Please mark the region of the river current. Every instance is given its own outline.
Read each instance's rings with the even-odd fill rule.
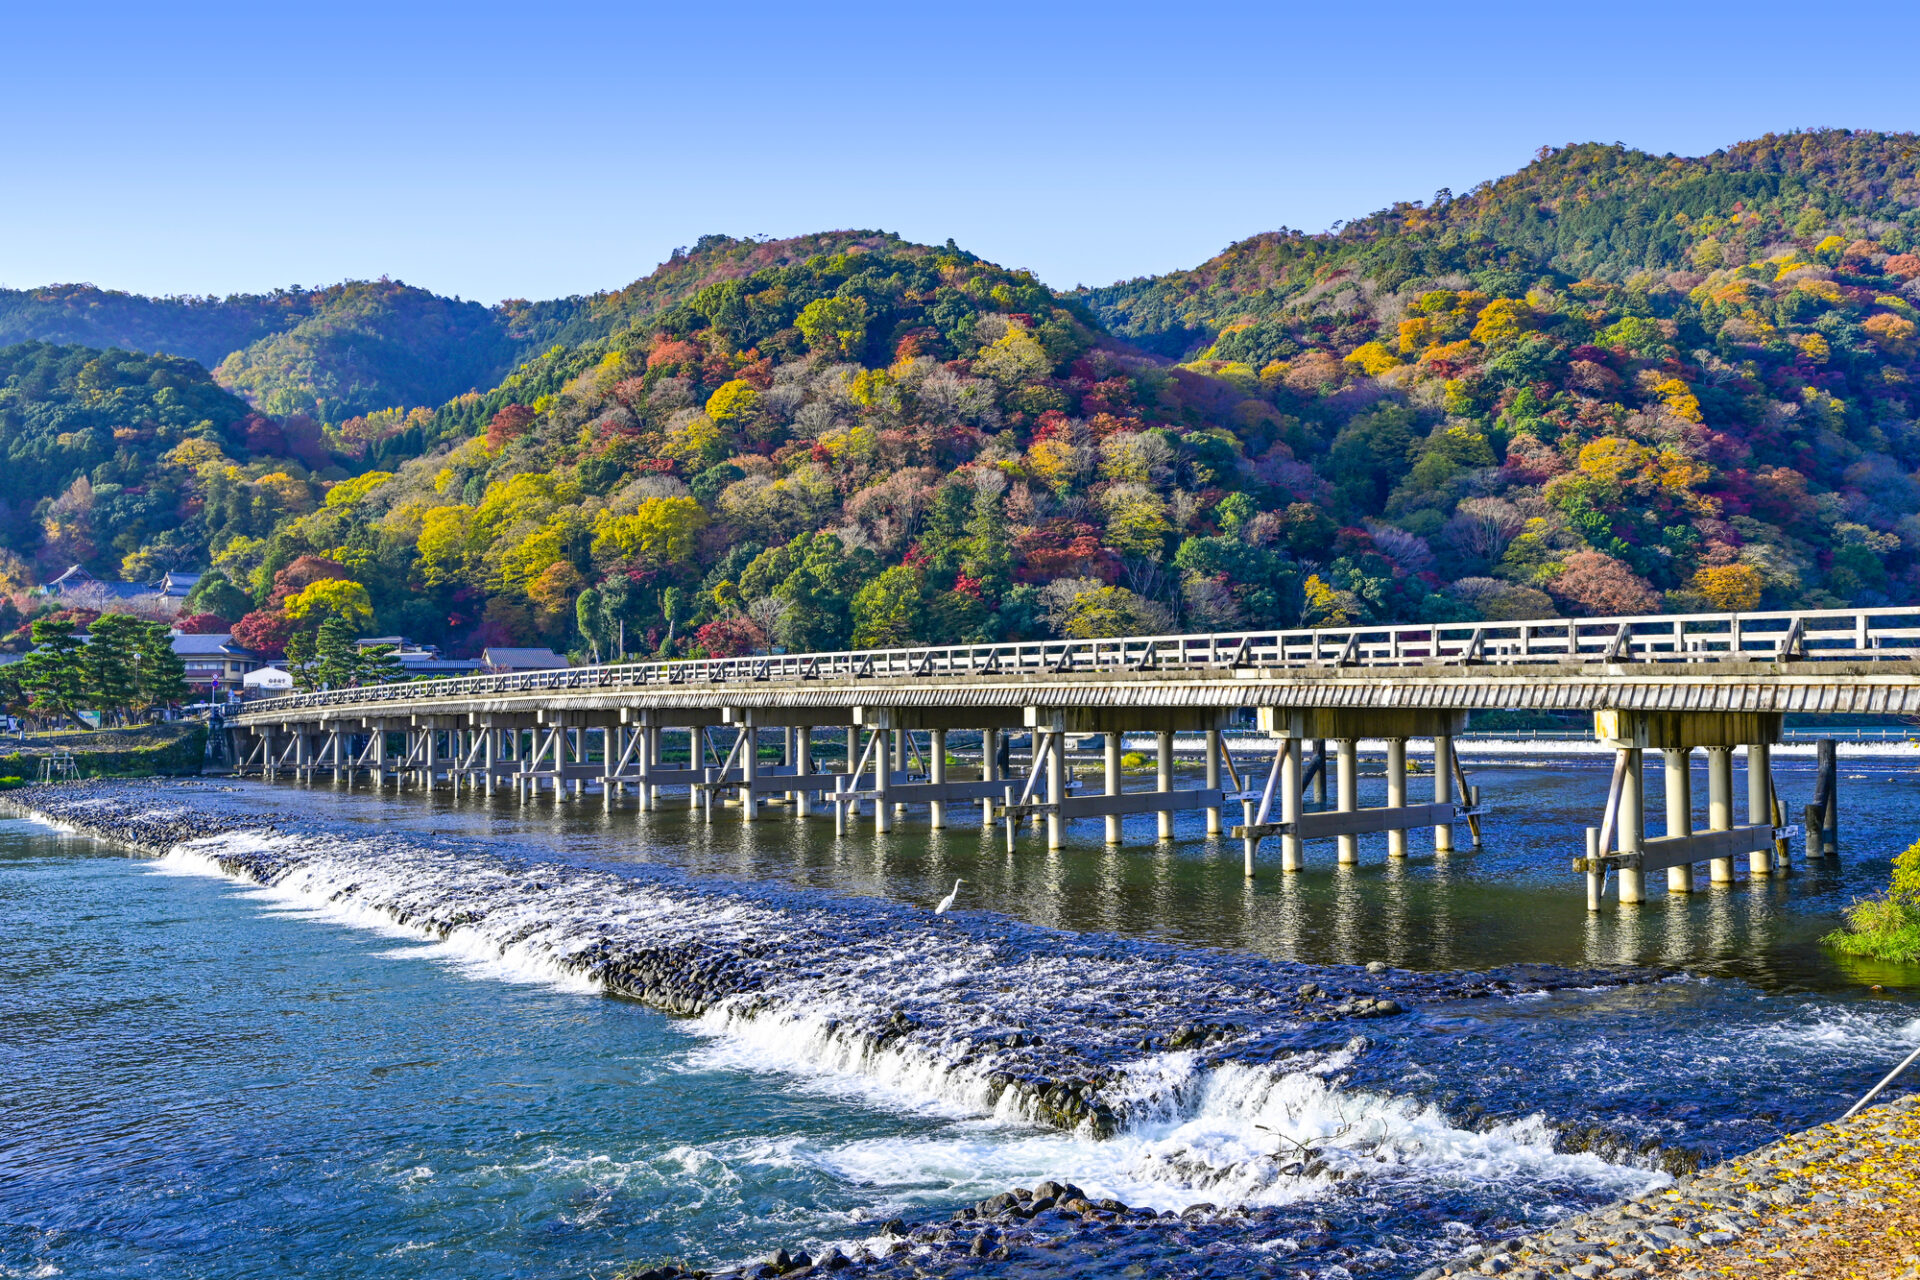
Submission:
[[[1485,849],[1387,867],[1378,837],[1363,839],[1363,866],[1343,870],[1317,845],[1302,876],[1241,879],[1237,842],[1209,843],[1187,816],[1164,845],[1145,818],[1112,850],[1087,822],[1054,854],[1029,834],[1012,857],[966,805],[936,834],[916,814],[890,836],[833,836],[831,819],[703,822],[674,804],[654,814],[312,785],[206,782],[115,787],[112,802],[223,828],[155,859],[23,819],[0,822],[0,1276],[601,1276],[665,1258],[716,1268],[799,1245],[857,1248],[892,1218],[927,1222],[994,1193],[1055,1178],[1135,1206],[1247,1211],[1203,1238],[1166,1229],[1181,1273],[1411,1276],[1473,1239],[1511,1234],[1839,1114],[1920,1036],[1920,971],[1840,960],[1817,945],[1846,903],[1885,884],[1889,858],[1920,834],[1920,762],[1894,753],[1843,760],[1841,858],[1785,877],[1589,917],[1569,861],[1604,800],[1606,768],[1596,759],[1485,755],[1468,762],[1488,801]],[[594,959],[626,949],[673,957],[722,996],[680,1019],[606,994]],[[1067,1075],[1095,1085],[1114,1122],[1066,1131],[993,1082]],[[1398,1001],[1394,1017],[1302,1016],[1359,993]],[[1776,762],[1790,804],[1812,794],[1806,761]],[[930,914],[957,877],[965,880],[954,915]],[[1049,1274],[1042,1255],[993,1269]],[[1382,803],[1379,779],[1363,779],[1361,803]]]

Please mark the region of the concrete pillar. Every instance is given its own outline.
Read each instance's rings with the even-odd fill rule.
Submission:
[[[1728,831],[1733,825],[1732,802],[1733,782],[1732,747],[1707,747],[1708,799],[1708,831]],[[1731,883],[1734,878],[1734,861],[1731,856],[1709,860],[1710,883],[1719,884]]]
[[[894,807],[890,798],[894,758],[900,744],[898,737],[889,738],[889,730],[878,728],[873,731],[879,740],[873,751],[877,798],[874,804],[874,834],[886,834],[891,830]]]
[[[1748,745],[1748,820],[1750,824],[1771,826],[1773,821],[1770,776],[1770,745],[1762,743]],[[1749,854],[1749,877],[1762,878],[1772,875],[1773,847],[1771,843]]]
[[[909,731],[897,728],[893,733],[892,743],[893,771],[903,775],[908,771],[910,756],[908,736]],[[904,816],[907,806],[903,803],[896,803],[893,810],[896,817]]]
[[[741,752],[742,785],[739,791],[743,822],[753,822],[759,817],[759,802],[754,786],[758,776],[759,727],[750,715],[739,730],[744,740]]]
[[[1624,854],[1638,854],[1644,845],[1643,752],[1639,747],[1626,750],[1627,764],[1618,819],[1620,830],[1619,849]],[[1618,872],[1620,904],[1640,904],[1645,901],[1644,872],[1637,868],[1622,867]]]
[[[1453,740],[1450,734],[1434,736],[1434,765],[1433,798],[1436,805],[1452,802],[1452,779]],[[1441,822],[1434,827],[1434,848],[1437,855],[1451,854],[1453,848],[1453,835],[1451,823]]]
[[[689,768],[697,770],[705,767],[707,754],[704,728],[697,726],[688,728],[689,742]],[[699,787],[689,786],[689,809],[696,811],[701,808],[703,792]]]
[[[1335,746],[1337,760],[1336,799],[1337,811],[1351,812],[1357,809],[1357,742],[1353,739],[1336,739]],[[1346,834],[1337,837],[1338,861],[1340,865],[1353,865],[1358,863],[1358,835]]]
[[[1222,778],[1222,740],[1220,730],[1210,729],[1205,732],[1205,774],[1204,787],[1209,790],[1220,790]],[[1206,808],[1206,834],[1211,838],[1216,838],[1222,834],[1223,827],[1221,806],[1212,804]]]
[[[1664,748],[1663,752],[1665,792],[1665,827],[1667,836],[1689,836],[1692,832],[1690,770],[1690,750],[1681,748]],[[1692,893],[1695,866],[1687,864],[1666,869],[1668,893],[1683,894]]]
[[[942,785],[947,779],[946,766],[946,730],[937,728],[929,731],[929,782]],[[929,802],[930,828],[941,829],[945,826],[946,803],[937,799]]]
[[[495,767],[498,761],[499,731],[489,722],[481,731],[483,738],[484,795],[490,797],[494,794],[495,780]]]
[[[810,727],[802,726],[794,729],[790,759],[797,774],[811,774],[811,754]],[[803,786],[790,793],[795,817],[809,817],[811,809],[810,791]]]
[[[1298,823],[1302,810],[1302,743],[1300,739],[1290,738],[1285,740],[1279,789],[1281,802],[1280,821],[1284,823]],[[1302,840],[1297,834],[1290,832],[1282,835],[1280,839],[1282,872],[1298,872],[1303,869]],[[1251,876],[1251,863],[1247,872]]]
[[[1324,806],[1328,796],[1328,761],[1326,740],[1320,739],[1314,741],[1314,757],[1319,766],[1314,777],[1312,798],[1315,804]]]
[[[642,812],[651,812],[654,806],[655,793],[650,778],[659,757],[659,728],[644,719],[642,724],[635,730],[641,737],[636,747],[637,765],[641,780],[637,785],[637,807]]]
[[[1000,730],[993,728],[982,730],[981,745],[981,779],[991,781],[1000,781],[998,755]],[[981,815],[982,825],[992,827],[994,799],[989,795],[981,800]]]
[[[1057,730],[1048,732],[1048,740],[1051,747],[1047,762],[1047,802],[1055,807],[1048,812],[1046,820],[1047,846],[1050,850],[1062,847],[1064,834],[1064,821],[1058,807],[1065,798],[1065,735]]]
[[[1390,808],[1405,807],[1407,800],[1406,739],[1392,738],[1387,741],[1386,758],[1386,806]],[[1387,850],[1389,859],[1405,859],[1408,855],[1407,831],[1397,828],[1387,832]]]
[[[618,727],[610,724],[601,729],[602,747],[603,806],[608,812],[614,808],[615,797],[620,785],[615,779],[623,749],[624,732]]]
[[[1818,740],[1816,761],[1818,782],[1817,789],[1827,797],[1827,805],[1823,814],[1821,847],[1825,856],[1837,855],[1837,819],[1838,809],[1837,786],[1837,746],[1832,738]]]
[[[433,790],[435,775],[438,766],[437,745],[437,733],[430,724],[424,731],[422,758],[424,767],[422,785],[429,791]]]
[[[1157,733],[1157,756],[1156,779],[1158,792],[1164,793],[1172,791],[1174,762],[1174,734],[1170,731],[1162,730]],[[1161,840],[1171,839],[1173,834],[1173,812],[1161,811],[1157,816],[1157,834]]]
[[[1122,735],[1116,732],[1108,732],[1104,736],[1105,795],[1116,796],[1123,792]],[[1115,845],[1122,843],[1122,819],[1119,815],[1111,814],[1105,817],[1105,836],[1107,845]]]

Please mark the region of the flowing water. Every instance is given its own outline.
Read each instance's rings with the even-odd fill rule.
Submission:
[[[892,835],[833,838],[831,820],[703,823],[676,805],[654,814],[316,786],[200,783],[120,789],[140,809],[210,816],[227,831],[148,859],[29,821],[0,822],[0,1276],[609,1276],[635,1262],[737,1263],[788,1244],[866,1241],[887,1218],[930,1219],[1010,1187],[1055,1177],[1138,1206],[1176,1210],[1197,1202],[1250,1210],[1207,1238],[1187,1271],[1413,1275],[1476,1234],[1500,1235],[1663,1180],[1675,1156],[1717,1158],[1839,1113],[1920,1036],[1920,971],[1839,960],[1817,945],[1846,902],[1885,883],[1889,857],[1920,834],[1920,768],[1900,755],[1845,763],[1839,864],[1590,918],[1568,862],[1605,797],[1604,762],[1519,756],[1472,762],[1489,802],[1486,849],[1387,867],[1374,837],[1353,870],[1316,845],[1305,875],[1242,880],[1237,843],[1209,843],[1184,815],[1173,843],[1155,842],[1149,817],[1112,850],[1089,822],[1051,855],[1029,834],[1013,857],[966,805],[936,834],[916,815]],[[671,955],[740,993],[686,1019],[606,996],[595,961],[624,947]],[[1051,1127],[995,1080],[1043,1071],[1097,1081],[1117,1116],[1111,1137]],[[1307,1021],[1295,989],[1307,983],[1395,996],[1409,1014]],[[1790,758],[1776,764],[1783,796],[1805,800],[1811,772]],[[1607,984],[1592,967],[1666,966],[1659,979]],[[955,915],[929,913],[957,876],[964,879]]]

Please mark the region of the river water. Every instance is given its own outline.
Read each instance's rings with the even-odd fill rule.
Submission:
[[[1376,836],[1352,870],[1314,846],[1306,874],[1242,880],[1237,843],[1210,844],[1189,817],[1163,845],[1146,817],[1112,850],[1089,822],[1051,855],[1029,834],[1014,856],[961,805],[948,831],[833,837],[831,819],[703,822],[675,805],[655,814],[287,784],[178,784],[122,789],[134,803],[279,834],[226,833],[155,860],[27,821],[0,821],[0,1276],[607,1276],[638,1262],[738,1263],[784,1245],[859,1244],[889,1217],[929,1220],[996,1192],[1054,1177],[1155,1210],[1205,1203],[1251,1210],[1191,1272],[1411,1276],[1476,1236],[1500,1236],[1662,1180],[1674,1154],[1714,1159],[1839,1113],[1920,1036],[1920,971],[1840,960],[1817,945],[1848,901],[1884,885],[1890,857],[1920,834],[1920,762],[1892,753],[1844,762],[1841,859],[1785,877],[1589,917],[1568,861],[1605,798],[1603,761],[1494,754],[1470,762],[1489,804],[1485,849],[1387,867]],[[676,1019],[603,994],[567,955],[629,940],[732,947],[780,961],[760,1006]],[[1031,1054],[1075,1054],[1125,1105],[1113,1137],[1058,1131],[982,1093],[979,1073]],[[1301,1022],[1273,997],[1306,980],[1353,989],[1375,960],[1410,1013],[1362,1021]],[[856,1053],[835,1028],[905,1011],[929,1050]],[[1515,965],[1550,989],[1471,998],[1422,974]],[[1172,1050],[1163,1029],[1203,1016],[1235,1030],[1216,1050]],[[1618,964],[1667,966],[1663,980],[1559,983],[1554,972]],[[271,887],[227,875],[215,859],[241,849],[272,861]],[[1812,771],[1792,758],[1776,762],[1782,796],[1804,803]],[[954,916],[929,914],[956,877],[965,879]],[[1009,1032],[1046,1047],[999,1050]]]

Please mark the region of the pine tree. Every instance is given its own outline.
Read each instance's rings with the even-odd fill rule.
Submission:
[[[36,648],[21,663],[23,685],[31,697],[30,710],[38,717],[55,720],[75,720],[75,711],[86,703],[87,675],[82,642],[76,635],[72,621],[43,618],[33,623],[31,635]]]
[[[319,628],[316,649],[318,660],[315,676],[321,685],[328,688],[344,687],[354,680],[360,657],[355,645],[354,627],[342,617],[336,615],[327,619]]]
[[[176,705],[186,700],[190,692],[186,682],[184,663],[174,648],[171,630],[164,622],[150,621],[141,624],[135,640],[136,656],[136,702],[150,712],[165,706]]]
[[[405,668],[396,656],[396,646],[391,644],[376,644],[359,649],[355,666],[354,679],[357,684],[379,684],[403,679],[407,676]]]
[[[313,687],[316,656],[314,635],[311,631],[295,631],[289,635],[284,648],[284,652],[287,668],[294,680],[296,687],[303,691],[309,691]]]
[[[976,492],[966,527],[966,552],[961,563],[961,572],[981,583],[981,592],[989,600],[998,600],[1011,586],[1012,555],[1005,514],[998,494],[986,489]]]
[[[85,655],[90,704],[99,714],[102,725],[127,719],[138,694],[136,670],[145,623],[127,614],[104,614],[91,625]]]

